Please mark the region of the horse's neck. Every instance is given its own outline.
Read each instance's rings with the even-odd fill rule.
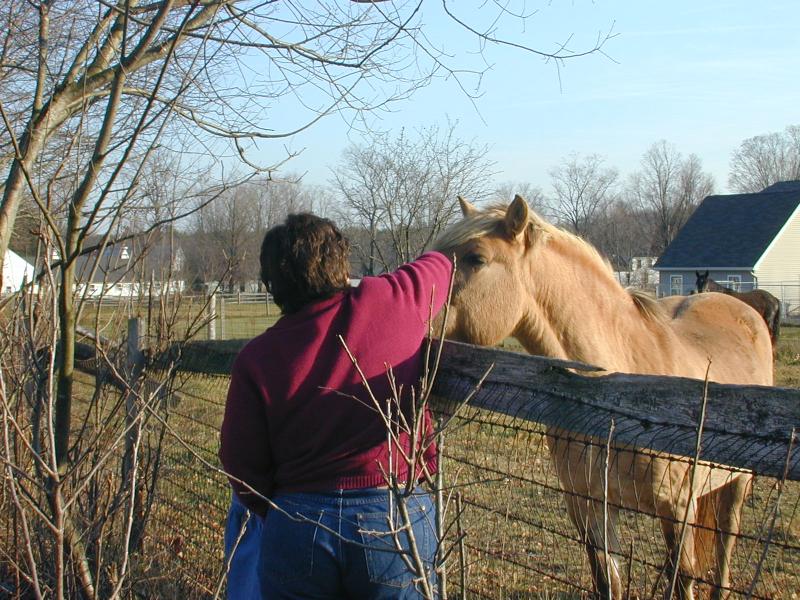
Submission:
[[[644,318],[631,297],[613,277],[609,269],[585,248],[571,246],[564,242],[552,241],[528,262],[529,289],[531,303],[514,335],[530,353],[584,361],[611,370],[635,370],[629,354],[623,351],[629,344],[631,338],[640,338],[646,326]]]

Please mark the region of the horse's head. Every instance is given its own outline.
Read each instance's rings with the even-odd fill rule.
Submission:
[[[695,271],[696,277],[696,292],[700,293],[708,291],[710,279],[708,270],[706,270],[705,273],[700,273],[699,271]]]
[[[450,256],[455,256],[456,264],[453,294],[447,326],[447,335],[453,339],[483,345],[495,345],[512,334],[523,317],[526,294],[523,257],[532,249],[535,228],[528,205],[518,194],[507,207],[496,206],[482,211],[459,196],[463,219],[444,231],[436,243],[436,249]]]

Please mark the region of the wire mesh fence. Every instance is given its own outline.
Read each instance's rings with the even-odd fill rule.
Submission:
[[[525,597],[529,594],[544,593],[575,597],[592,592],[591,566],[585,545],[591,541],[578,531],[565,510],[568,494],[554,471],[550,448],[554,441],[542,425],[477,409],[458,418],[445,450],[448,483],[464,490],[470,557],[469,591],[482,597]],[[800,589],[800,483],[787,481],[782,489],[774,477],[755,477],[752,494],[742,508],[742,523],[731,561],[730,591],[736,596],[759,598],[789,598]],[[652,490],[654,481],[637,481],[619,469],[609,487],[639,488],[640,503],[633,507],[612,493],[607,498],[609,512],[619,512],[613,544],[626,597],[662,597],[669,584],[664,532],[648,496]],[[697,581],[709,590],[713,580],[709,572],[697,573]],[[588,506],[596,497],[572,492],[572,498]],[[559,440],[581,445],[584,452],[587,442],[566,436]],[[603,465],[596,465],[598,479],[602,479]],[[735,477],[739,472],[731,468],[726,472]],[[582,477],[575,465],[574,479]],[[657,485],[670,485],[664,480]]]
[[[592,593],[591,537],[571,520],[566,508],[570,497],[554,468],[553,448],[559,440],[578,447],[578,454],[604,449],[604,440],[590,441],[565,432],[559,433],[525,417],[470,407],[454,416],[448,425],[443,451],[446,491],[452,500],[458,491],[464,503],[466,590],[469,597],[496,598],[547,597],[580,598]],[[223,475],[208,468],[200,458],[216,465],[218,434],[228,382],[225,372],[231,352],[222,360],[205,345],[184,355],[179,404],[172,409],[169,423],[183,441],[173,440],[164,448],[164,470],[157,510],[150,528],[150,542],[159,547],[165,570],[182,583],[185,597],[208,597],[214,594],[222,564],[222,530],[230,491]],[[741,524],[729,563],[731,580],[725,583],[733,597],[790,598],[800,590],[800,483],[757,474],[741,510]],[[619,490],[606,496],[606,511],[616,516],[609,549],[626,596],[661,597],[672,582],[665,536],[681,527],[681,515],[673,510],[670,518],[652,498],[662,486],[681,486],[683,482],[654,480],[651,472],[635,478],[623,468],[622,452],[614,454],[620,464],[610,470],[606,488]],[[694,572],[697,589],[708,595],[718,581],[710,569]],[[451,559],[451,593],[458,592],[461,579],[456,561]],[[727,482],[743,473],[738,468],[716,469],[717,477]],[[587,506],[597,505],[597,498],[574,490],[571,498]],[[449,415],[453,404],[440,399],[435,406],[441,416]],[[663,461],[663,454],[631,450],[627,453]],[[576,480],[589,463],[580,461],[573,466]],[[603,464],[593,464],[595,480],[603,478]],[[634,504],[621,496],[633,487]],[[692,463],[691,458],[675,456],[676,464]],[[721,530],[710,528],[712,541]]]
[[[449,560],[451,598],[464,588],[469,598],[584,598],[594,590],[592,555],[610,553],[626,597],[659,598],[672,583],[667,539],[683,524],[685,514],[673,509],[671,517],[655,499],[666,489],[686,487],[673,470],[659,480],[647,465],[666,456],[627,448],[609,455],[603,434],[589,439],[547,426],[552,416],[536,398],[516,398],[525,410],[504,411],[514,390],[487,386],[488,402],[495,410],[468,406],[454,415],[452,402],[439,397],[433,407],[442,418],[451,417],[442,445],[445,491],[449,501],[448,519],[452,521],[457,493],[465,507],[459,527],[465,530],[462,570],[455,552]],[[163,405],[167,433],[160,441],[160,473],[153,494],[153,507],[137,563],[137,577],[152,582],[153,597],[212,598],[223,588],[222,535],[231,490],[216,458],[231,360],[243,342],[225,342],[223,338],[250,339],[278,318],[262,302],[225,302],[215,313],[224,312],[225,326],[211,337],[204,322],[197,337],[212,340],[184,346],[170,394]],[[729,560],[730,580],[726,585],[732,597],[795,598],[800,591],[800,482],[781,479],[782,460],[769,456],[775,465],[771,477],[756,469],[751,490],[741,507],[740,528]],[[647,446],[646,436],[659,427],[636,414],[618,412],[619,435],[638,426],[640,446]],[[718,436],[713,444],[745,453],[759,442],[754,436],[719,437],[720,432],[709,432]],[[700,597],[712,593],[714,573],[698,566],[693,575]],[[553,452],[560,442],[579,457],[557,471]],[[568,482],[584,479],[604,485],[609,494],[589,493]],[[755,424],[763,419],[753,403],[741,402],[742,420]],[[739,468],[717,469],[718,488],[743,474]],[[473,383],[462,381],[445,395],[457,400],[468,394]],[[12,547],[19,523],[5,522],[5,548]],[[135,312],[146,321],[143,331],[155,330],[155,320],[140,305]],[[595,523],[616,522],[599,536],[586,526],[593,516]],[[668,464],[691,465],[692,457],[671,456]],[[694,529],[708,528],[714,538],[720,529],[695,521]],[[691,446],[693,429],[684,427],[682,435]],[[577,429],[596,424],[592,415]],[[87,393],[96,382],[86,377]],[[453,524],[447,541],[456,538]],[[789,448],[783,453],[797,463]],[[126,313],[115,306],[114,315]]]

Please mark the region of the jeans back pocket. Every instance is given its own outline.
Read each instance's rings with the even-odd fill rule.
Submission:
[[[301,521],[297,521],[278,510],[270,509],[263,525],[261,551],[259,559],[259,570],[266,576],[274,581],[285,583],[312,577],[315,538],[318,531],[317,520],[321,518],[321,512],[306,515]]]
[[[359,513],[357,516],[370,582],[401,588],[412,584],[419,574],[413,572],[400,554],[397,546],[407,553],[411,547],[407,531],[402,529],[403,524],[397,508],[390,522],[386,508],[381,511]],[[434,531],[435,514],[429,496],[420,496],[408,500],[408,511],[416,546],[426,571],[426,577],[430,578],[436,550],[436,537]]]

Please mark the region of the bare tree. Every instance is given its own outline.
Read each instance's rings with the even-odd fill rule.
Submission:
[[[238,291],[239,286],[248,278],[247,264],[253,249],[252,237],[255,224],[260,218],[257,193],[252,189],[243,186],[228,191],[212,203],[205,203],[203,199],[198,200],[205,205],[196,213],[188,230],[183,234],[182,238],[188,251],[187,259],[190,278],[195,284],[212,282],[230,291]]]
[[[379,270],[390,270],[420,254],[457,212],[456,196],[460,194],[479,200],[487,195],[492,166],[486,157],[487,148],[463,141],[456,137],[454,123],[442,132],[436,127],[420,130],[413,139],[404,130],[395,139],[385,135],[372,135],[364,145],[354,145],[345,150],[340,167],[334,175],[332,185],[340,195],[346,211],[346,222],[366,231],[366,239],[355,248],[361,259],[366,273],[373,274]]]
[[[624,271],[630,269],[632,258],[639,256],[649,256],[652,251],[652,241],[650,229],[640,210],[621,199],[617,199],[609,205],[594,223],[591,233],[592,242],[602,254],[608,258],[615,270]]]
[[[618,173],[616,169],[605,167],[603,158],[595,154],[582,158],[576,153],[562,161],[560,165],[550,170],[551,183],[553,190],[553,196],[549,206],[551,214],[564,226],[577,235],[589,237],[592,226],[614,199]]]
[[[157,146],[154,151],[127,166],[122,178],[130,180],[130,187],[134,189],[121,220],[125,227],[133,231],[141,231],[158,223],[171,226],[178,215],[184,213],[192,207],[197,195],[208,183],[208,166],[195,164],[193,158],[184,153]],[[122,185],[128,185],[126,180]]]
[[[496,201],[507,207],[509,199],[513,199],[515,195],[519,195],[523,197],[531,208],[535,210],[543,216],[549,216],[546,198],[544,194],[540,188],[528,182],[517,182],[507,181],[496,186],[491,196],[490,201]]]
[[[437,74],[452,73],[458,82],[467,74],[420,31],[419,3],[265,2],[238,0],[154,0],[79,0],[65,3],[31,0],[0,4],[0,168],[0,259],[2,263],[24,201],[31,200],[37,245],[37,298],[24,304],[19,297],[3,300],[7,307],[18,301],[19,325],[4,331],[2,365],[15,365],[15,377],[0,381],[0,398],[6,447],[22,448],[24,454],[4,464],[4,473],[22,501],[14,506],[18,522],[37,523],[37,536],[26,534],[25,557],[16,572],[34,588],[33,597],[120,597],[129,575],[133,516],[137,511],[135,467],[136,441],[124,446],[127,465],[120,495],[125,515],[123,540],[113,566],[98,559],[110,534],[102,517],[88,522],[82,509],[106,495],[106,465],[144,419],[116,419],[136,386],[127,384],[105,415],[93,396],[79,390],[80,324],[89,305],[78,267],[88,258],[88,272],[116,276],[102,265],[108,250],[135,236],[143,239],[222,198],[239,202],[231,190],[259,171],[271,171],[288,156],[283,151],[266,165],[255,164],[262,142],[288,136],[334,112],[345,109],[349,118],[404,98]],[[177,191],[198,191],[184,182],[172,188],[157,180],[161,160],[167,174],[183,170],[190,152],[209,174],[201,202],[182,197]],[[278,110],[280,99],[289,99],[308,110],[294,123]],[[107,355],[112,344],[94,343],[94,355],[108,372],[119,368]],[[448,12],[454,23],[486,43],[501,43]],[[32,406],[39,412],[42,429],[14,419]],[[109,427],[124,427],[122,437],[88,425],[105,418]],[[30,327],[24,348],[16,347],[15,327]],[[237,240],[227,251],[237,255],[242,245]],[[552,58],[575,56],[562,48]],[[169,150],[182,157],[171,167]],[[94,324],[100,324],[100,308],[95,306]],[[501,16],[512,16],[505,7],[498,7]],[[39,378],[31,384],[26,378],[33,372]],[[227,229],[239,231],[240,221]]]
[[[34,597],[118,597],[127,583],[131,554],[139,547],[159,468],[158,448],[163,435],[147,427],[154,415],[162,415],[163,399],[173,375],[171,366],[160,365],[148,391],[139,387],[148,370],[143,355],[125,354],[116,340],[105,339],[96,332],[106,328],[119,335],[119,317],[126,309],[120,302],[120,315],[88,300],[101,298],[124,279],[129,287],[128,301],[142,293],[152,301],[156,289],[169,290],[174,272],[170,247],[161,249],[169,264],[162,271],[148,258],[154,244],[168,244],[155,225],[148,235],[120,234],[119,219],[107,219],[101,235],[93,235],[89,220],[74,219],[73,231],[63,235],[55,225],[61,221],[56,186],[50,185],[44,197],[35,196],[43,224],[38,234],[39,277],[21,293],[3,300],[4,319],[0,325],[3,368],[0,372],[0,403],[4,449],[4,490],[15,495],[14,520],[25,524],[13,534],[22,533],[20,560],[13,566]],[[66,267],[60,251],[69,235],[80,240],[85,252]],[[163,327],[152,339],[169,340],[177,312],[154,322]],[[81,390],[80,369],[95,375],[94,390]],[[111,235],[126,240],[122,257],[108,243]],[[164,273],[156,283],[152,277],[132,280],[143,271]],[[93,334],[79,327],[80,322],[95,324]],[[67,185],[66,190],[79,190],[79,186]],[[128,256],[127,247],[137,249]]]
[[[755,136],[744,140],[731,156],[728,184],[733,191],[740,193],[752,193],[757,192],[779,181],[794,180],[800,179],[800,125],[787,126],[784,131]]]
[[[333,112],[346,109],[354,120],[362,112],[385,106],[408,95],[437,75],[448,73],[466,90],[465,77],[479,78],[486,65],[476,69],[458,64],[421,30],[419,2],[250,2],[243,0],[210,0],[203,2],[160,0],[153,2],[84,0],[65,4],[34,0],[7,4],[0,14],[0,84],[4,93],[0,108],[7,135],[3,137],[0,163],[7,166],[0,203],[0,262],[5,255],[25,186],[33,185],[38,164],[60,132],[80,133],[80,148],[91,148],[90,175],[81,186],[88,193],[108,164],[130,159],[120,141],[136,130],[136,137],[161,137],[167,124],[194,134],[199,147],[209,157],[235,156],[255,167],[249,156],[258,152],[258,142],[291,135]],[[478,40],[482,47],[507,43],[445,4],[442,9],[452,25]],[[563,43],[553,52],[539,51],[516,39],[514,47],[536,55],[563,60],[599,50],[610,36],[606,34],[584,51],[573,52]],[[297,106],[308,109],[300,122],[287,123],[274,102],[281,97],[295,98]],[[522,18],[504,6],[486,6],[474,20],[479,23]],[[239,70],[243,77],[230,77]],[[226,144],[211,147],[218,140]]]
[[[284,180],[256,179],[226,192],[211,204],[201,195],[195,201],[200,208],[190,219],[181,236],[187,253],[187,271],[194,286],[212,283],[223,284],[230,291],[238,291],[248,282],[259,281],[259,260],[260,244],[267,229],[281,222],[290,213],[308,211],[324,214],[328,209],[327,193],[323,190],[313,189],[306,186],[296,176]]]
[[[257,180],[248,186],[256,192],[258,198],[257,207],[257,220],[254,224],[256,232],[263,233],[267,229],[283,221],[287,215],[298,212],[311,211],[323,216],[328,210],[327,205],[329,201],[325,189],[311,188],[303,183],[299,177],[289,175],[280,180],[261,181]]]
[[[658,255],[666,248],[686,222],[702,199],[706,196],[713,193],[714,187],[713,177],[702,169],[701,160],[694,154],[684,158],[673,145],[664,140],[653,144],[642,156],[640,170],[632,175],[629,182],[628,191],[632,204],[640,210],[643,217],[649,221],[653,243],[652,252]]]

